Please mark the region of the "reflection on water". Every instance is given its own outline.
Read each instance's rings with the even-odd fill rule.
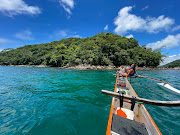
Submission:
[[[0,130],[0,134],[34,134],[32,135],[41,134],[58,134],[65,135],[69,134],[76,135],[84,135],[84,133],[90,135],[101,134],[105,134],[107,125],[111,102],[111,97],[101,94],[101,89],[113,90],[114,88],[115,79],[113,75],[114,71],[79,70],[75,70],[52,68],[12,67],[0,67]],[[180,134],[179,126],[180,120],[179,108],[156,107],[146,105],[146,107],[163,134]],[[144,98],[160,100],[179,100],[180,97],[163,89],[157,85],[154,81],[140,78],[132,79],[132,85],[139,96]],[[139,71],[138,74],[155,77],[178,85],[180,80],[180,71]]]

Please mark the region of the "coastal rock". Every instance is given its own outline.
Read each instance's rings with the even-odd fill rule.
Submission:
[[[73,69],[88,70],[86,69],[95,70],[120,70],[120,67],[110,66],[112,65],[106,66],[102,66],[98,65],[98,66],[93,65],[89,65],[81,64],[83,65],[79,65],[73,66],[68,65],[61,67],[56,67],[59,68],[64,68]],[[161,67],[136,67],[136,70],[147,70],[145,71],[154,70],[180,70],[180,67],[169,68]],[[50,67],[52,66],[42,65],[0,65],[1,66],[10,66],[25,67]],[[125,70],[127,70],[131,67],[126,65],[124,66]]]

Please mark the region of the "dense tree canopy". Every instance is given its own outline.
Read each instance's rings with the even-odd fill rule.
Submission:
[[[84,64],[97,65],[112,65],[116,66],[123,65],[127,65],[135,63],[139,66],[150,66],[155,67],[159,65],[162,59],[163,55],[162,56],[160,50],[151,51],[153,50],[144,46],[141,47],[138,43],[138,41],[133,38],[128,38],[120,36],[110,33],[104,33],[102,32],[92,37],[83,39],[79,38],[73,38],[63,39],[59,41],[55,41],[50,43],[32,45],[28,45],[15,49],[10,48],[3,50],[0,54],[0,65],[47,65],[51,66],[60,67],[67,65],[73,66],[74,65]]]

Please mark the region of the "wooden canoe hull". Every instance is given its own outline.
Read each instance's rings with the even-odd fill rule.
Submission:
[[[133,111],[135,115],[135,121],[140,122],[145,124],[147,130],[149,135],[161,135],[161,133],[153,120],[143,104],[140,104],[136,103]],[[121,91],[122,89],[121,88],[118,84],[123,82],[128,89],[129,90],[123,90],[124,91],[125,91],[127,95],[131,96],[138,97],[138,96],[132,87],[127,78],[127,77],[122,78],[122,77],[117,76],[116,78],[116,82],[114,92]],[[120,107],[120,100],[117,98],[113,97],[112,100],[108,123],[106,135],[110,135],[112,134],[111,130],[112,118],[113,114],[117,113],[116,112],[117,107]],[[123,108],[129,109],[131,108],[131,104],[127,102],[124,102],[123,104]]]

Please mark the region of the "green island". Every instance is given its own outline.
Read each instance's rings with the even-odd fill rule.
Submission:
[[[162,67],[169,68],[180,67],[180,59],[173,61],[167,64],[162,66]]]
[[[50,43],[46,43],[31,45],[26,45],[22,47],[15,49],[9,48],[4,50],[0,52],[0,65],[45,65],[55,67],[74,66],[76,65],[87,64],[91,65],[110,66],[128,65],[134,63],[140,67],[146,66],[147,67],[157,67],[161,62],[164,55],[161,54],[161,50],[156,48],[153,52],[151,48],[146,48],[146,45],[140,46],[137,40],[133,38],[128,38],[110,33],[106,33],[102,32],[92,37],[82,38],[71,38],[63,39],[59,41],[54,41]]]

